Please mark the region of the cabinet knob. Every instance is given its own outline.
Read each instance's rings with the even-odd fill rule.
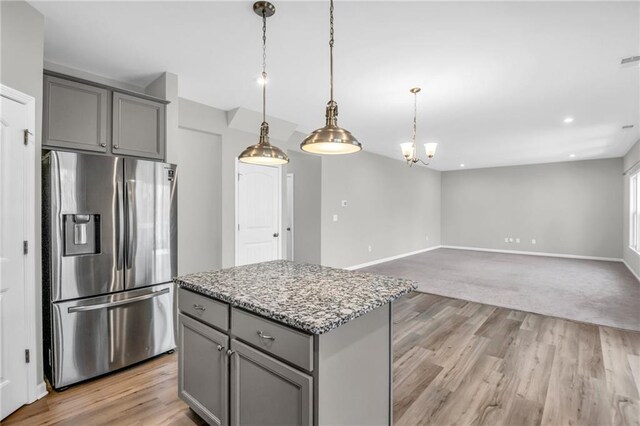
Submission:
[[[222,351],[224,348],[224,346],[220,345],[218,345],[217,348],[218,351]]]
[[[106,147],[106,143],[104,142],[103,141],[100,145],[103,147]]]
[[[230,349],[229,348],[226,352],[227,356],[230,356],[234,354],[236,352]]]
[[[273,237],[277,238],[279,235],[279,233],[275,233],[274,232]]]
[[[118,149],[119,147],[119,145],[114,145],[113,147],[114,149]]]

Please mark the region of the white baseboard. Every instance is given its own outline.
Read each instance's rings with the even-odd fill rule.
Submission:
[[[402,254],[376,260],[361,264],[350,266],[343,269],[350,270],[355,270],[370,266],[410,256],[426,252],[437,249],[443,247],[438,245],[439,246],[435,246],[419,250]]]
[[[461,250],[479,251],[512,254],[527,255],[549,257],[554,257],[575,259],[604,261],[623,262],[623,259],[619,258],[596,257],[592,256],[586,256],[566,254],[551,253],[522,251],[510,250],[492,249],[472,247],[452,246],[443,245],[441,248]]]
[[[32,399],[34,400],[29,402],[32,403],[40,399],[48,394],[46,384],[44,381],[42,382],[36,386],[35,391],[35,399]]]
[[[622,261],[627,268],[634,276],[638,281],[639,283],[640,281],[640,277],[627,262],[623,259]]]

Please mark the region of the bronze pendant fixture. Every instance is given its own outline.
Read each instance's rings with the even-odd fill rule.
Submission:
[[[253,9],[255,13],[262,17],[263,27],[263,35],[262,39],[263,43],[263,58],[261,78],[262,92],[262,122],[260,128],[259,143],[248,147],[238,157],[241,162],[260,165],[279,165],[288,163],[290,158],[279,148],[270,144],[269,139],[269,125],[266,120],[266,88],[267,84],[266,59],[266,19],[275,14],[275,7],[272,3],[265,1],[259,1],[253,4]]]
[[[326,110],[326,125],[312,132],[300,145],[301,149],[308,152],[320,154],[334,155],[354,153],[363,150],[360,142],[347,130],[338,126],[337,122],[338,110],[338,106],[334,99],[333,72],[334,23],[333,25],[334,6],[333,0],[330,0],[330,39],[329,43],[330,51],[330,100],[327,105]]]

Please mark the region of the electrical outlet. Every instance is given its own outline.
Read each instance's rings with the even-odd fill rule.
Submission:
[[[516,238],[515,241],[516,243],[520,243],[520,238]]]
[[[531,242],[534,246],[536,243],[536,239],[532,239]]]
[[[507,237],[504,238],[505,243],[508,243],[509,242],[509,238]]]
[[[368,252],[372,252],[372,247],[370,244],[368,247]]]
[[[514,240],[511,236],[509,239],[509,243],[513,243],[514,241]]]
[[[333,216],[333,222],[337,222],[338,220],[338,216],[339,215],[335,214]]]
[[[347,200],[342,200],[341,202],[341,206],[343,207],[347,207]]]

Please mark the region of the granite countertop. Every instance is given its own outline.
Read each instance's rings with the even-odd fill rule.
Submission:
[[[214,298],[312,334],[322,334],[396,299],[416,289],[416,283],[410,280],[359,272],[280,260],[214,271],[190,274],[175,278],[174,282],[183,288]]]

